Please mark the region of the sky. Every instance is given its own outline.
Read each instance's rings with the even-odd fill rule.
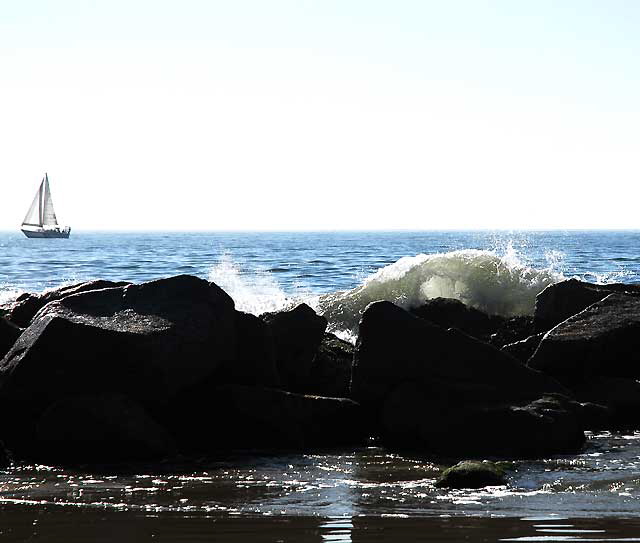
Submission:
[[[640,228],[640,1],[339,0],[93,0],[0,0],[0,230],[17,230],[46,171],[49,175],[58,220],[76,230],[239,230]]]

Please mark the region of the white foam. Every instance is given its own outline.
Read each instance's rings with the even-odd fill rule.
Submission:
[[[251,273],[244,272],[241,268],[233,259],[229,253],[225,253],[210,270],[208,280],[215,283],[234,299],[236,309],[257,315],[267,312],[280,311],[295,304],[296,299],[287,295],[268,271],[259,271]]]
[[[18,296],[24,292],[23,290],[8,286],[0,286],[0,306],[7,305],[14,301]]]
[[[536,295],[548,285],[563,279],[563,275],[553,270],[559,259],[559,255],[555,255],[547,269],[535,269],[522,263],[514,249],[510,245],[501,256],[495,252],[469,249],[443,253],[405,257],[379,270],[354,289],[321,296],[317,309],[329,320],[332,329],[355,331],[362,312],[369,303],[379,300],[387,300],[405,308],[417,306],[429,298],[442,297],[454,298],[488,313],[509,316],[532,314]]]

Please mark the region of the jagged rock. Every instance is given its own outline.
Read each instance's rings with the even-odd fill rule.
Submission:
[[[3,317],[0,317],[0,357],[4,357],[4,356],[14,344],[22,332],[24,330]]]
[[[105,280],[93,280],[63,287],[40,294],[24,293],[17,298],[8,312],[7,317],[10,321],[21,327],[25,327],[29,325],[32,319],[38,311],[48,303],[54,301],[59,300],[71,295],[89,291],[122,286],[129,284],[128,282],[117,282]]]
[[[169,401],[174,395],[208,377],[217,369],[235,358],[235,312],[232,299],[216,285],[191,276],[178,276],[171,278],[135,285],[83,292],[47,304],[36,316],[0,363],[0,407],[13,415],[2,419],[0,433],[12,451],[29,448],[33,442],[35,423],[49,405],[67,396],[83,391],[95,393],[123,393],[150,410]]]
[[[488,486],[499,486],[507,484],[505,473],[499,466],[492,462],[486,461],[472,461],[466,460],[459,463],[445,470],[436,482],[435,486],[441,488],[453,488],[457,489],[468,488],[480,488]]]
[[[312,363],[323,338],[328,321],[323,317],[318,315],[307,304],[300,304],[294,309],[277,313],[270,313],[260,316],[269,326],[274,340],[278,372],[282,386],[286,390],[296,392],[305,390],[309,382]]]
[[[386,444],[456,455],[534,456],[579,448],[584,439],[575,409],[558,401],[558,407],[553,413],[534,403],[549,393],[570,396],[569,391],[544,374],[531,370],[508,355],[455,329],[446,330],[414,316],[388,302],[376,302],[368,306],[360,323],[360,333],[356,346],[352,379],[352,397],[361,403],[377,423]],[[556,433],[555,426],[563,430]]]
[[[292,393],[275,389],[233,385],[210,388],[208,395],[183,393],[169,409],[174,422],[168,425],[185,452],[195,452],[207,454],[241,450],[248,451],[305,450],[350,445],[362,445],[365,438],[361,421],[361,408],[357,403],[347,399],[329,398]]]
[[[476,338],[487,338],[496,330],[489,315],[475,308],[468,306],[459,300],[451,298],[438,297],[426,300],[421,306],[410,309],[410,312],[419,317],[445,328],[454,327]]]
[[[121,394],[87,394],[63,398],[55,402],[44,411],[36,424],[35,439],[36,446],[32,451],[31,458],[40,462],[70,464],[96,464],[151,461],[158,460],[176,453],[175,444],[167,431],[151,418],[140,405]]]
[[[640,295],[640,285],[619,284],[610,284],[602,285],[583,282],[576,279],[570,279],[547,286],[536,298],[534,318],[536,331],[541,332],[549,330],[556,325],[583,310],[592,304],[601,300],[612,293],[626,293],[630,295]]]
[[[350,386],[354,346],[348,342],[340,339],[333,334],[326,332],[311,366],[309,382],[306,388],[305,393],[338,398],[348,397]]]
[[[545,334],[541,333],[529,337],[523,340],[505,345],[501,350],[512,356],[524,364],[526,364],[537,348],[544,335]]]
[[[610,295],[579,313],[561,323],[545,334],[538,348],[527,364],[531,367],[551,375],[566,385],[571,387],[591,381],[601,376],[640,379],[640,361],[637,354],[640,350],[640,297],[617,293]]]

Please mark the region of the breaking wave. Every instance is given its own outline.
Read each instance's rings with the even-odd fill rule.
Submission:
[[[405,308],[415,307],[423,303],[426,299],[438,297],[455,298],[467,304],[491,314],[510,316],[533,314],[536,295],[548,285],[563,279],[562,273],[554,271],[554,261],[546,269],[537,269],[527,266],[520,261],[514,250],[510,248],[502,255],[490,251],[469,249],[443,253],[405,257],[379,270],[354,289],[320,296],[317,309],[329,320],[331,330],[355,332],[360,317],[366,306],[373,301],[386,300]]]

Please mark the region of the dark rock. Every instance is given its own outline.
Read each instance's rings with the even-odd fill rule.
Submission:
[[[9,467],[12,463],[12,456],[10,452],[6,448],[3,442],[0,441],[0,470]]]
[[[582,428],[589,431],[593,431],[610,430],[615,429],[621,425],[616,420],[614,409],[610,407],[598,403],[588,402],[581,402],[578,412]]]
[[[457,299],[445,298],[434,298],[426,301],[423,305],[410,309],[411,313],[444,328],[456,328],[466,334],[498,347],[526,338],[533,333],[533,318],[528,316],[506,317],[498,315],[489,315],[475,308],[466,305]]]
[[[513,343],[505,345],[501,350],[512,356],[524,364],[526,364],[537,348],[544,335],[545,334],[541,333],[529,337],[523,340]]]
[[[640,350],[640,298],[623,294],[610,294],[605,298],[556,326],[544,336],[538,348],[527,364],[531,367],[551,375],[566,385],[571,387],[591,381],[600,376],[619,377],[634,379],[640,378],[640,362],[637,355]]]
[[[286,390],[296,392],[305,390],[309,382],[312,364],[325,332],[327,321],[324,317],[317,315],[307,304],[301,304],[289,311],[265,314],[260,317],[269,325],[274,340],[278,372],[282,386]]]
[[[467,461],[458,462],[459,463],[445,470],[435,484],[436,487],[443,488],[453,488],[457,489],[468,488],[480,488],[488,486],[499,486],[507,484],[506,477],[504,471],[493,462],[485,461]]]
[[[48,303],[54,301],[62,299],[68,296],[80,293],[107,288],[112,288],[129,284],[128,282],[117,282],[105,280],[95,280],[72,285],[66,286],[40,294],[36,294],[24,293],[18,297],[13,305],[8,312],[7,318],[18,326],[25,327],[29,325],[32,319],[38,311]]]
[[[600,425],[598,429],[637,428],[640,423],[640,381],[626,378],[600,377],[577,386],[574,390],[576,397],[581,401],[595,403],[610,409],[608,426]]]
[[[496,330],[489,316],[485,313],[477,309],[466,305],[458,299],[436,297],[438,298],[429,299],[422,305],[418,307],[410,309],[410,312],[419,317],[445,328],[454,327],[476,338],[487,338]]]
[[[235,358],[224,363],[215,371],[215,380],[218,384],[222,383],[272,387],[279,388],[280,380],[276,365],[274,344],[270,329],[262,320],[253,315],[241,312],[236,312],[235,330],[236,342],[236,354]]]
[[[3,317],[0,317],[0,358],[4,356],[10,349],[23,331],[23,329],[12,323]]]
[[[167,432],[149,416],[141,406],[121,394],[106,394],[96,395],[91,394],[68,397],[57,401],[44,411],[36,426],[36,446],[33,450],[33,458],[39,462],[71,464],[97,464],[150,461],[159,460],[175,453],[175,445]]]
[[[601,300],[611,293],[626,293],[630,295],[640,295],[640,285],[618,284],[610,284],[602,285],[583,282],[576,279],[571,279],[548,286],[536,297],[534,318],[535,322],[535,327],[538,332],[546,331],[563,321],[585,309],[592,304]]]
[[[575,402],[564,399],[552,405],[547,398],[532,401],[524,405],[516,405],[474,402],[466,403],[460,391],[454,391],[446,385],[435,383],[429,386],[406,383],[397,387],[387,398],[383,407],[382,420],[383,443],[395,448],[421,451],[448,457],[538,458],[560,453],[572,453],[580,449],[585,442],[581,414]]]
[[[494,327],[494,331],[487,341],[496,347],[501,348],[508,344],[514,343],[525,339],[531,336],[534,332],[533,317],[529,316],[519,316],[506,318],[499,316],[491,316],[492,322]]]
[[[170,408],[175,421],[170,426],[184,452],[212,454],[233,451],[274,451],[293,450],[297,451],[351,445],[363,445],[365,438],[361,421],[362,412],[359,405],[351,400],[304,395],[269,388],[229,385],[209,389],[209,395],[185,393],[178,398]]]
[[[391,389],[399,384],[407,382],[428,382],[443,381],[476,398],[501,403],[512,401],[526,402],[535,399],[548,392],[567,393],[566,389],[549,377],[524,367],[510,356],[455,329],[446,330],[414,316],[389,302],[375,302],[368,306],[360,323],[360,332],[355,351],[352,380],[352,397],[366,405],[380,403]]]
[[[304,393],[337,398],[343,398],[349,395],[354,346],[348,342],[340,339],[332,334],[326,332],[311,366],[309,382]]]
[[[536,402],[549,393],[570,396],[570,392],[548,376],[529,369],[510,356],[455,329],[446,330],[414,316],[388,302],[376,302],[369,306],[362,317],[354,361],[352,381],[352,395],[378,422],[384,441],[388,445],[456,455],[476,454],[486,456],[533,456],[579,448],[584,440],[574,407],[558,403],[557,412],[544,411]],[[562,427],[562,432],[555,432],[555,426]]]
[[[36,316],[0,363],[0,407],[13,415],[3,419],[1,433],[11,450],[30,448],[35,424],[44,410],[54,402],[82,391],[96,393],[123,393],[149,410],[153,410],[169,401],[174,395],[208,377],[220,366],[235,358],[235,312],[232,300],[217,286],[192,276],[179,276],[172,278],[135,285],[83,292],[49,303]]]

